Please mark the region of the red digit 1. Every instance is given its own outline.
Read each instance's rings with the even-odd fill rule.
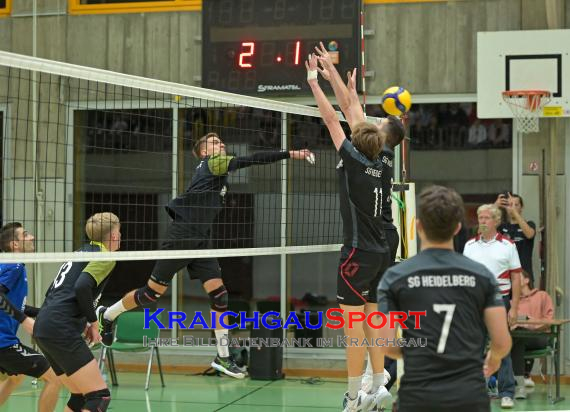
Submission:
[[[243,42],[242,45],[242,49],[247,47],[250,51],[240,53],[239,57],[239,61],[238,63],[240,67],[245,68],[253,68],[252,63],[248,62],[244,62],[245,58],[253,56],[254,52],[255,43],[253,42]]]
[[[299,65],[300,53],[300,41],[297,41],[295,47],[295,65]]]

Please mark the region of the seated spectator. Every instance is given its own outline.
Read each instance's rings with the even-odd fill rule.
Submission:
[[[521,293],[518,311],[519,320],[521,317],[531,320],[552,320],[554,316],[553,303],[549,295],[544,291],[532,287],[532,278],[530,274],[525,271],[521,271]],[[522,399],[526,398],[525,384],[524,380],[525,366],[524,353],[528,350],[533,350],[545,348],[548,343],[548,338],[544,336],[538,336],[534,337],[513,337],[513,343],[511,351],[511,355],[517,388],[515,398]],[[550,326],[542,324],[526,324],[522,325],[516,324],[512,328],[524,329],[533,331],[548,330]]]

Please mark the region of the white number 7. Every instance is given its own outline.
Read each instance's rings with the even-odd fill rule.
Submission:
[[[433,308],[434,312],[438,313],[445,312],[445,316],[441,333],[437,349],[437,353],[444,353],[451,324],[456,305],[454,304],[433,304]]]

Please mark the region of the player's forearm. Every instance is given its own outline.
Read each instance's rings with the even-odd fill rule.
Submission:
[[[495,340],[491,339],[489,352],[491,353],[491,356],[501,361],[511,350],[512,342],[510,335],[507,334],[504,339],[499,340]]]
[[[346,116],[346,111],[349,107],[351,102],[350,99],[350,95],[349,91],[333,63],[333,65],[327,68],[330,74],[330,79],[329,81],[333,89],[334,94],[339,106]]]
[[[317,81],[310,81],[309,84],[316,101],[318,109],[325,124],[329,124],[333,122],[339,120],[335,110],[326,97],[324,93],[319,85]]]
[[[249,156],[242,156],[233,158],[230,162],[228,169],[230,171],[247,167],[255,165],[264,165],[277,162],[278,161],[290,158],[290,153],[287,151],[265,151],[255,153]]]
[[[517,215],[517,222],[519,225],[524,235],[527,239],[531,239],[534,238],[535,234],[535,230],[531,227],[521,215]]]
[[[8,297],[3,290],[0,289],[0,309],[20,323],[21,323],[26,319],[26,315],[20,310],[12,304]]]
[[[393,359],[401,359],[403,356],[402,348],[396,345],[389,345],[386,347],[386,351],[385,355]]]
[[[95,311],[92,289],[96,284],[95,280],[87,273],[83,272],[79,277],[74,288],[77,302],[81,312],[82,316],[86,318],[88,322],[93,323],[97,321],[97,317]]]

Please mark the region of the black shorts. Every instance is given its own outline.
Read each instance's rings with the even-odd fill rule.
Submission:
[[[65,373],[69,377],[95,358],[86,343],[80,335],[67,335],[70,337],[60,338],[55,338],[35,337],[36,342],[55,372],[55,374],[59,376]]]
[[[352,306],[360,306],[366,303],[377,303],[377,287],[382,276],[388,267],[389,263],[389,252],[369,252],[358,249],[343,246],[341,250],[341,256],[338,269],[337,284],[337,303]]]
[[[50,369],[50,365],[47,359],[39,353],[31,348],[20,343],[0,349],[0,371],[8,375],[24,375],[39,378],[43,375]]]
[[[194,258],[190,259],[161,260],[157,261],[152,271],[151,280],[165,286],[169,285],[175,273],[186,267],[191,279],[198,279],[203,283],[212,279],[221,279],[221,270],[217,258],[201,258],[199,259]]]
[[[177,272],[186,267],[189,273],[191,279],[198,279],[203,283],[211,279],[221,279],[221,270],[218,262],[216,258],[188,258],[186,259],[158,260],[153,269],[150,279],[164,286],[168,286]],[[209,240],[203,240],[204,235],[193,235],[189,234],[188,224],[171,222],[167,231],[166,239],[161,246],[161,250],[192,250],[209,249]],[[186,238],[189,236],[194,236],[195,238]]]

